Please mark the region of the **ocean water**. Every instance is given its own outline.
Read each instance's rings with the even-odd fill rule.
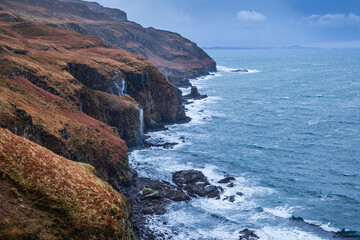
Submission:
[[[213,75],[191,81],[202,94],[208,94],[208,98],[196,101],[186,106],[188,115],[193,120],[186,124],[168,126],[169,130],[146,134],[149,142],[179,142],[173,149],[154,148],[134,151],[130,154],[130,162],[142,176],[171,181],[171,173],[178,170],[191,169],[201,170],[214,185],[226,174],[236,177],[235,187],[231,188],[223,185],[225,191],[219,200],[202,198],[194,199],[188,203],[171,203],[165,215],[149,217],[148,224],[153,229],[174,234],[174,239],[239,239],[239,231],[249,227],[262,239],[312,239],[343,239],[345,235],[352,237],[345,239],[360,239],[360,50],[292,49],[278,50],[208,50],[209,55],[215,59],[218,65],[218,72]],[[237,68],[250,69],[249,73],[230,72]],[[235,202],[231,203],[223,198],[235,194]],[[244,196],[237,196],[236,192],[243,192]],[[190,89],[183,89],[186,94]]]

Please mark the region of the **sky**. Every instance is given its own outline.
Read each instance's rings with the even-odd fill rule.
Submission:
[[[193,41],[202,47],[284,47],[298,45],[310,47],[334,47],[345,48],[360,47],[360,0],[96,0],[101,4],[107,7],[117,8],[127,12],[129,20],[137,22],[145,27],[149,27],[176,32]]]

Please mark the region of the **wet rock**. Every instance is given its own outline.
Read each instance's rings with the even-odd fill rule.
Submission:
[[[144,194],[144,189],[143,192],[143,197],[142,195],[141,200],[148,199],[154,199],[161,198],[160,192],[156,190],[155,191],[151,189],[148,190],[152,190],[145,193]]]
[[[246,72],[244,73],[250,72],[246,69],[234,69],[236,70],[231,70],[231,72]]]
[[[187,192],[190,197],[198,197],[196,196],[203,197],[215,198],[220,195],[221,189],[218,187],[210,184],[207,179],[201,171],[193,170],[182,170],[184,171],[179,171],[174,173],[172,177],[173,182],[180,187],[184,187],[182,188]]]
[[[232,181],[233,181],[237,180],[235,178],[230,176],[231,177],[227,177],[218,181],[218,183],[225,184],[223,183],[228,183]]]
[[[241,196],[245,195],[241,192],[237,192],[236,195]]]
[[[172,175],[172,179],[175,184],[180,185],[192,183],[201,182],[209,184],[205,176],[201,171],[195,170],[184,170],[176,172]]]
[[[248,229],[245,229],[239,232],[240,233],[239,240],[255,240],[260,238],[252,231]]]
[[[183,99],[187,100],[188,99],[196,99],[194,100],[202,99],[207,97],[207,95],[204,95],[200,94],[197,88],[198,87],[192,86],[191,88],[191,92],[188,94],[184,96],[183,95]]]
[[[137,215],[138,222],[142,222],[144,220],[142,217],[143,215],[152,214],[160,215],[166,213],[166,205],[172,201],[189,201],[190,197],[181,189],[165,181],[160,181],[154,180],[147,178],[141,178],[137,177],[137,174],[133,174],[133,178],[132,183],[129,187],[119,188],[119,191],[125,194],[131,200],[133,207],[134,214]]]
[[[228,184],[227,187],[231,188],[235,186],[235,184],[231,182],[231,183]]]
[[[169,142],[159,144],[153,143],[145,142],[144,146],[148,148],[153,147],[161,147],[165,149],[170,149],[174,147],[174,146],[178,144],[179,143]]]
[[[235,196],[233,195],[229,196],[225,196],[223,200],[223,201],[227,200],[232,203],[235,201]]]
[[[220,191],[219,191],[218,187],[217,187],[213,185],[209,185],[204,188],[206,192],[206,196],[210,198],[214,198],[220,195]]]

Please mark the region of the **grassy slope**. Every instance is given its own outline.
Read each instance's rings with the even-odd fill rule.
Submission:
[[[164,122],[173,122],[186,116],[177,97],[173,92],[173,87],[164,77],[150,62],[140,55],[135,55],[116,47],[112,47],[111,44],[93,36],[86,36],[52,27],[24,22],[20,18],[19,22],[0,21],[0,45],[3,49],[3,53],[0,57],[1,63],[0,74],[11,78],[15,76],[23,76],[50,92],[70,100],[77,105],[81,106],[81,92],[85,89],[107,91],[116,79],[115,72],[126,78],[129,94],[143,106],[146,126],[154,125]],[[98,113],[92,117],[116,127],[114,122],[103,116],[118,110],[123,111],[124,107],[120,106],[110,110],[106,113]],[[71,72],[66,71],[70,63],[83,67],[82,72]],[[113,107],[115,102],[113,96],[105,97],[101,98],[107,102],[103,104]],[[134,108],[130,102],[123,99],[118,98],[117,103],[128,108]],[[8,48],[18,51],[29,51],[25,54],[13,54]],[[135,133],[130,131],[128,138],[134,138]],[[122,125],[127,127],[133,125],[127,121]],[[97,106],[99,102],[93,102],[91,106]],[[85,71],[92,74],[83,76]],[[97,112],[103,111],[102,107],[98,108]],[[0,10],[0,14],[9,14]],[[92,101],[96,101],[97,97],[92,97]],[[94,96],[99,93],[89,93]]]
[[[94,168],[89,165],[70,161],[24,138],[14,135],[10,131],[0,128],[0,172],[2,176],[2,190],[0,198],[7,194],[13,196],[0,202],[2,213],[0,217],[0,238],[9,238],[18,239],[27,237],[45,239],[68,238],[72,237],[78,239],[104,238],[109,239],[130,239],[132,234],[129,221],[130,210],[124,198],[108,184],[93,175]],[[23,210],[13,213],[12,204],[14,209],[22,205]],[[13,224],[17,222],[22,224]]]
[[[119,20],[110,18],[105,15],[91,11],[80,4],[58,1],[38,0],[4,0],[3,6],[15,10],[31,21],[46,23],[55,25],[88,35],[95,35],[112,43],[133,53],[141,54],[147,58],[167,75],[177,75],[189,77],[191,78],[206,74],[207,72],[216,70],[216,63],[201,49],[194,43],[184,38],[178,34],[166,31],[157,30],[153,28],[144,28],[140,25],[133,22]]]

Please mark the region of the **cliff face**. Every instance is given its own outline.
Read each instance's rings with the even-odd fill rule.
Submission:
[[[46,149],[24,138],[14,135],[10,131],[0,128],[0,207],[1,211],[0,218],[0,239],[134,239],[131,227],[131,209],[124,197],[113,189],[110,185],[93,175],[94,168],[87,164],[73,162],[61,157]]]
[[[95,3],[88,3],[76,0],[69,0],[72,2],[64,2],[44,0],[32,0],[28,1],[22,0],[4,0],[3,6],[7,9],[12,9],[17,12],[21,12],[28,20],[41,22],[87,35],[95,35],[117,46],[127,50],[133,53],[140,54],[149,59],[158,69],[162,71],[169,80],[174,82],[178,86],[189,86],[188,78],[193,78],[205,75],[216,70],[216,62],[194,43],[178,34],[166,31],[158,30],[151,28],[144,28],[140,25],[133,22],[125,21],[114,19],[107,9]],[[81,11],[74,11],[74,4],[83,6]],[[61,11],[57,11],[56,8],[61,8]],[[34,9],[35,1],[37,7]]]
[[[184,111],[176,94],[170,89],[174,88],[157,69],[142,56],[131,54],[95,37],[85,36],[76,33],[47,26],[29,23],[10,13],[0,11],[0,81],[0,126],[42,145],[60,155],[76,161],[91,163],[96,169],[96,175],[109,182],[115,187],[129,183],[131,175],[128,163],[126,140],[128,145],[133,146],[139,143],[142,137],[142,122],[147,128],[166,122],[174,122],[185,118]],[[143,113],[144,120],[140,119]]]
[[[139,103],[144,111],[145,127],[151,127],[160,124],[180,121],[185,118],[184,110],[177,95],[172,91],[174,87],[150,62],[140,55],[133,55],[124,50],[114,47],[109,43],[94,37],[89,37],[43,25],[38,25],[27,22],[5,12],[1,15],[13,16],[15,20],[2,22],[1,27],[2,32],[0,42],[3,49],[1,74],[8,77],[21,76],[49,92],[69,100],[91,116],[110,125],[118,128],[120,136],[126,140],[132,141],[138,137],[136,131],[131,130],[130,116],[126,119],[118,119],[122,116],[129,115],[137,116],[133,121],[139,121]],[[127,107],[131,110],[130,114],[123,114]],[[25,54],[15,53],[23,50]],[[99,104],[107,106],[102,109]],[[126,134],[124,129],[129,129]],[[117,119],[112,118],[114,115]]]

